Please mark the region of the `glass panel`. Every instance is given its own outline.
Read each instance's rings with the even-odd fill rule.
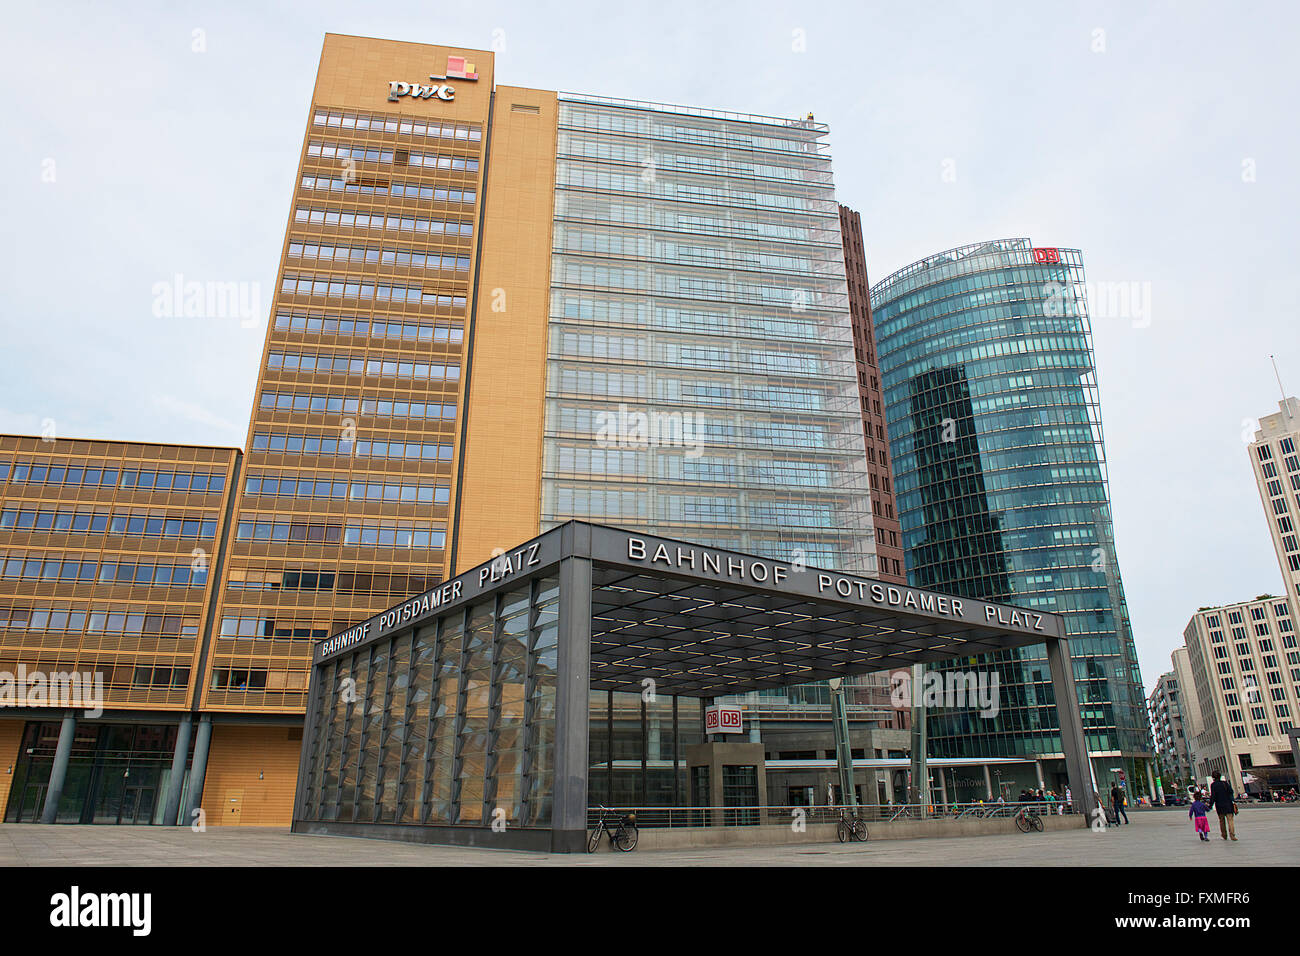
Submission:
[[[488,747],[493,611],[492,601],[471,608],[468,630],[465,637],[464,664],[460,687],[461,722],[458,737],[458,761],[460,766],[458,819],[459,823],[474,823],[482,821]]]
[[[459,680],[459,664],[464,641],[462,615],[457,611],[442,620],[437,662],[437,679],[433,690],[435,705],[432,747],[433,764],[430,772],[429,823],[451,823],[452,783],[453,764],[456,748],[456,735],[455,731]]]
[[[408,633],[395,640],[390,663],[389,690],[390,699],[387,708],[387,720],[379,748],[380,762],[376,796],[379,823],[391,823],[396,821],[396,807],[406,731],[408,680],[408,667],[410,656],[411,638]]]

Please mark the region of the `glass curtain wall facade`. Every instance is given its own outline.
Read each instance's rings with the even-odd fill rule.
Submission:
[[[574,517],[779,558],[804,555],[808,563],[873,574],[876,567],[841,240],[824,125],[681,109],[641,103],[569,98],[560,101],[542,491],[542,529]]]
[[[964,246],[914,264],[874,285],[871,290],[909,584],[1062,614],[1066,621],[1089,751],[1137,759],[1152,756],[1143,692],[1113,539],[1108,487],[1081,252],[1073,249],[1035,249],[1027,238]],[[938,756],[1059,755],[1062,749],[1044,648],[1040,646],[951,664],[962,669],[994,667],[1001,673],[1001,712],[991,720],[969,711],[941,711],[929,717],[931,751]],[[1146,783],[1139,763],[1129,762],[1129,779]]]
[[[322,666],[310,711],[311,727],[298,820],[313,822],[490,826],[495,816],[508,827],[544,828],[550,825],[554,786],[555,721],[559,591],[556,577],[541,578],[440,617],[431,624],[368,645]]]

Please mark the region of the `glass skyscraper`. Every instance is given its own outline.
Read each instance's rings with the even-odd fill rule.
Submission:
[[[1112,532],[1109,495],[1082,258],[1078,249],[1039,248],[1023,237],[968,245],[916,262],[871,287],[899,514],[910,584],[1062,614],[1067,622],[1087,741],[1098,783],[1105,790],[1124,768],[1128,780],[1145,787],[1150,744],[1142,687]],[[964,669],[996,667],[1002,684],[999,714],[989,720],[972,711],[944,710],[929,716],[931,753],[941,756],[1043,756],[1048,774],[1062,748],[1044,650],[1039,647],[948,665]]]
[[[790,560],[802,553],[808,564],[874,573],[876,564],[839,218],[823,124],[567,95],[559,105],[542,500],[542,527],[574,517]]]

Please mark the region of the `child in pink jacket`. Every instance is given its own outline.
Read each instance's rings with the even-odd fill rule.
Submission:
[[[1196,799],[1192,804],[1189,810],[1189,817],[1194,819],[1195,831],[1202,841],[1209,841],[1209,831],[1208,816],[1209,806],[1198,794]]]

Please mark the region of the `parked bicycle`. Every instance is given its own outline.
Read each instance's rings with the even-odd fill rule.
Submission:
[[[598,848],[602,834],[608,833],[611,845],[624,852],[631,851],[636,847],[639,833],[635,823],[636,816],[634,812],[619,816],[616,824],[606,821],[606,814],[613,815],[619,812],[602,806],[601,806],[597,823],[589,839],[587,850],[591,854]]]
[[[851,838],[865,842],[868,838],[868,829],[865,821],[858,818],[855,813],[851,818],[845,811],[840,810],[840,817],[837,827],[837,837],[840,843],[846,842]]]
[[[1018,828],[1023,832],[1030,832],[1031,830],[1042,832],[1044,828],[1042,820],[1040,815],[1028,806],[1023,806],[1015,815],[1015,821]]]

